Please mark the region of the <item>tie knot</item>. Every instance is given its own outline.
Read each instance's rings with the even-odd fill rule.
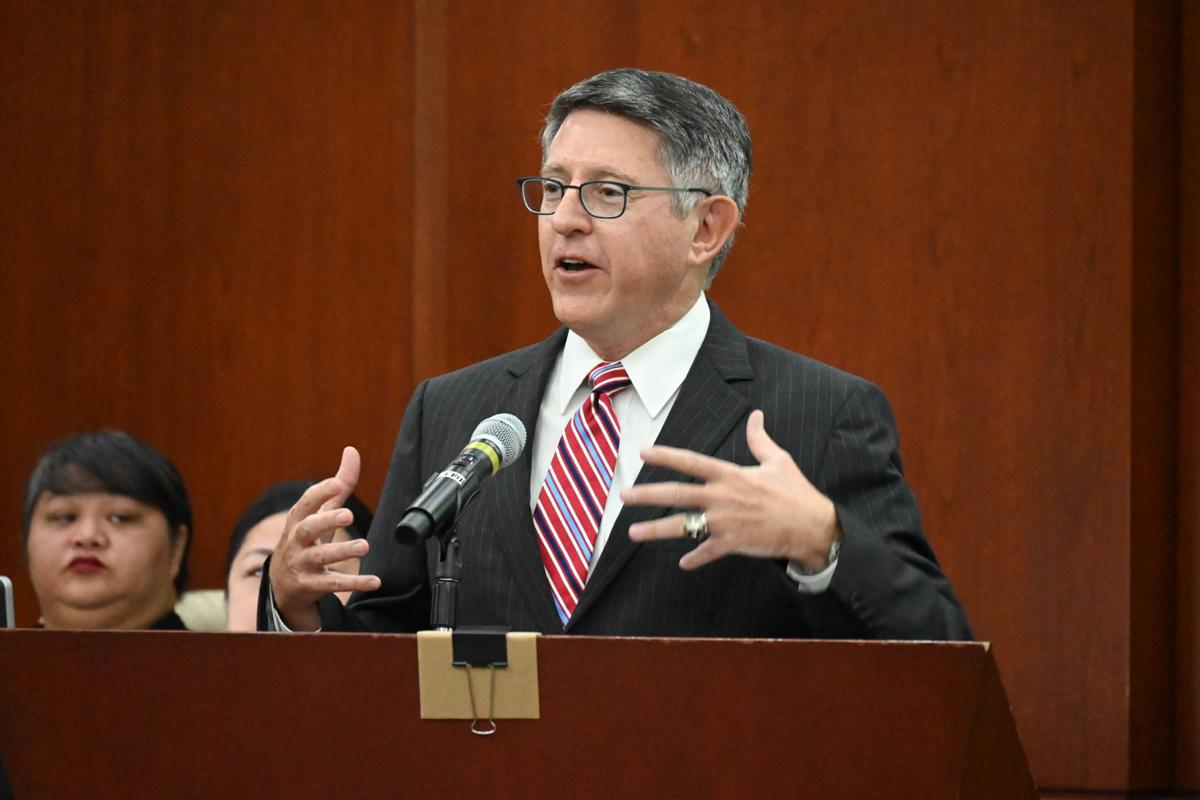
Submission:
[[[610,395],[614,395],[631,385],[631,381],[621,362],[603,362],[595,367],[588,375],[588,384],[593,393],[598,393]]]

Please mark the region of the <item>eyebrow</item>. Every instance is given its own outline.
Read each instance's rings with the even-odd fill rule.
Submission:
[[[244,558],[251,555],[259,555],[266,556],[272,554],[274,550],[273,548],[257,547],[241,552],[236,559],[240,561]]]
[[[603,167],[592,174],[596,177],[590,177],[585,180],[606,180],[610,179],[632,185],[638,185],[637,180],[631,176],[618,170],[608,167]],[[554,177],[554,174],[547,175],[547,173],[565,174],[567,171],[557,164],[552,163],[543,165],[541,172],[541,177]]]
[[[97,504],[101,511],[109,514],[114,510],[140,514],[148,510],[155,510],[155,508],[126,495],[114,494],[110,497],[106,497]],[[86,493],[64,494],[55,494],[47,492],[38,498],[34,506],[34,513],[47,507],[56,508],[74,508],[86,503],[81,498]]]
[[[37,499],[34,505],[34,510],[53,505],[58,506],[73,502],[73,496],[69,495],[44,494]]]

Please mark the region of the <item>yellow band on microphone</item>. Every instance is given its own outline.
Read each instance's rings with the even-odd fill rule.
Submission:
[[[492,464],[492,474],[494,474],[499,470],[501,462],[501,458],[499,454],[487,441],[481,440],[477,440],[471,443],[469,447],[480,451],[487,455]]]

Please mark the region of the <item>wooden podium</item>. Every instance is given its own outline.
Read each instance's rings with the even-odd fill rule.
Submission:
[[[1037,795],[988,644],[543,637],[537,641],[540,719],[499,721],[494,736],[474,736],[467,721],[420,719],[416,637],[407,635],[144,632],[64,632],[0,629],[0,753],[15,798],[232,797],[397,797],[748,798],[759,797],[1019,800]]]

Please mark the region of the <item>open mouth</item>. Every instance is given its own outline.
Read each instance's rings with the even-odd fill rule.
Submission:
[[[588,262],[579,259],[569,258],[559,258],[557,264],[558,268],[570,273],[580,272],[585,270],[594,268],[594,266]]]

